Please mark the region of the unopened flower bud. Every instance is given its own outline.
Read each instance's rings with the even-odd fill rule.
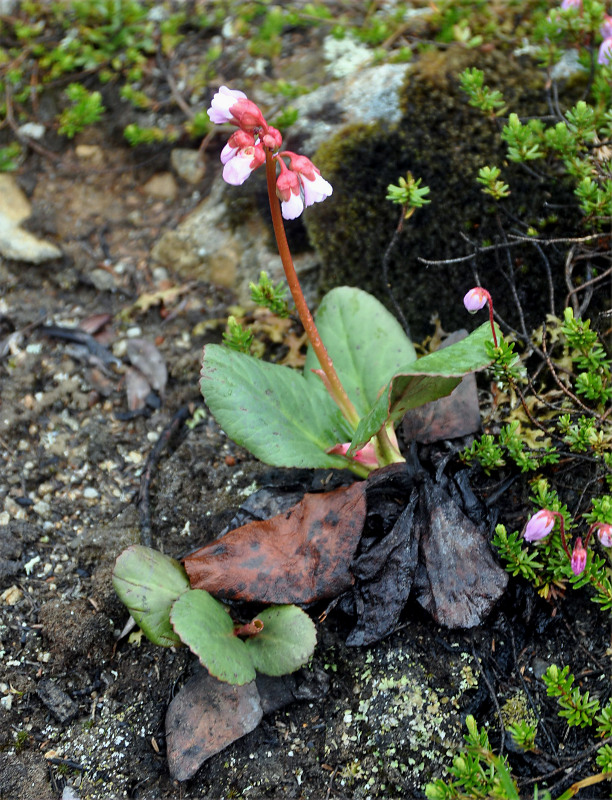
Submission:
[[[524,539],[528,542],[534,542],[543,539],[550,533],[554,526],[555,520],[555,514],[547,509],[543,509],[530,518],[526,526],[524,533]]]
[[[484,307],[488,299],[488,293],[481,287],[475,287],[467,292],[463,300],[465,308],[471,313],[475,313]]]
[[[575,575],[579,575],[585,570],[587,559],[587,552],[582,543],[582,539],[578,536],[571,557],[571,569]]]
[[[302,212],[304,208],[304,204],[301,196],[299,179],[296,173],[288,169],[280,157],[278,160],[281,170],[276,183],[276,189],[277,195],[281,201],[281,210],[283,218],[291,220],[297,218]]]
[[[356,451],[353,455],[353,459],[358,462],[367,466],[378,466],[378,461],[376,457],[375,449],[372,443],[367,443],[364,447]],[[336,445],[326,452],[330,454],[336,454],[345,456],[350,447],[350,443],[343,443]]]
[[[268,126],[265,132],[262,136],[262,142],[264,146],[271,150],[278,150],[282,145],[282,135],[277,129],[271,126]]]

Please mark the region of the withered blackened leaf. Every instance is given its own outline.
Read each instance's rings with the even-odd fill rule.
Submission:
[[[394,630],[410,593],[417,564],[418,548],[418,531],[413,523],[419,492],[414,489],[408,504],[387,536],[354,561],[352,570],[356,580],[354,591],[355,608],[358,616],[357,624],[347,638],[347,645],[358,646],[368,645],[380,640]]]
[[[205,589],[218,598],[279,604],[290,603],[303,604],[336,596],[352,586],[353,578],[349,568],[361,536],[366,514],[365,482],[358,482],[328,493],[308,494],[287,512],[263,521],[254,521],[228,533],[219,540],[202,548],[186,558],[184,565],[193,588]]]
[[[420,492],[419,525],[421,529],[419,549],[419,563],[414,583],[417,600],[432,616],[438,624],[451,628],[470,628],[481,624],[505,590],[509,575],[495,562],[484,528],[479,528],[466,517],[444,489],[429,480],[422,485]]]
[[[241,686],[220,682],[202,668],[185,684],[169,705],[166,718],[167,755],[170,774],[175,780],[183,781],[193,776],[204,761],[256,728],[263,715],[257,688],[254,681]]]

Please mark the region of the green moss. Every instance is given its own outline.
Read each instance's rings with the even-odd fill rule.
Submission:
[[[500,227],[491,202],[477,182],[478,171],[484,164],[499,165],[512,194],[503,204],[510,216],[502,221],[506,229],[513,228],[517,215],[551,233],[568,233],[567,212],[553,223],[540,218],[546,201],[567,202],[571,211],[577,207],[570,194],[527,175],[521,167],[504,163],[505,150],[496,123],[470,108],[456,78],[465,67],[476,64],[485,71],[488,86],[502,90],[510,108],[526,115],[546,113],[542,72],[500,51],[485,54],[453,46],[444,51],[423,54],[406,81],[401,102],[404,116],[398,127],[356,125],[345,129],[321,147],[313,160],[335,189],[331,202],[311,210],[306,220],[311,239],[323,258],[322,292],[343,283],[360,286],[388,303],[381,270],[382,257],[398,223],[398,210],[385,200],[386,187],[408,171],[430,188],[431,204],[417,211],[407,224],[390,262],[390,282],[417,339],[430,332],[429,321],[434,312],[440,312],[443,326],[448,329],[467,325],[461,298],[475,282],[470,261],[441,266],[424,266],[416,257],[434,260],[452,259],[470,252],[465,236],[475,241],[498,238]],[[520,269],[529,275],[529,294],[520,298],[529,311],[531,297],[537,298],[537,320],[543,306],[539,298],[545,293],[543,264],[532,247],[513,248],[510,265],[503,252],[498,263],[492,253],[476,263],[481,282],[499,292],[495,306],[514,323],[517,315],[500,270]],[[563,273],[562,254],[558,254],[559,263],[551,265],[561,281]],[[575,229],[580,216],[573,210],[572,223]]]

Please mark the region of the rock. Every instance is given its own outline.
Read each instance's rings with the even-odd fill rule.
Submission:
[[[164,172],[152,176],[143,186],[143,191],[152,197],[165,200],[174,200],[178,192],[178,187],[174,176],[169,172]]]
[[[45,705],[61,723],[67,723],[78,714],[78,705],[63,690],[59,688],[55,682],[49,679],[44,678],[39,681],[37,688],[37,693],[39,697]]]
[[[11,221],[14,225],[18,225],[30,216],[31,212],[31,207],[26,196],[22,190],[18,185],[13,175],[6,173],[0,173],[0,214],[4,218]]]
[[[20,227],[21,223],[30,216],[31,208],[26,196],[18,186],[13,175],[0,174],[0,254],[8,259],[38,264],[42,262],[62,257],[62,252],[58,247],[48,242],[43,241]]]
[[[89,278],[96,289],[101,292],[112,292],[116,291],[118,287],[116,278],[113,273],[101,268],[94,268],[89,274]]]
[[[348,124],[384,122],[388,124],[396,124],[401,120],[400,91],[409,68],[406,64],[387,64],[362,69],[339,80],[326,84],[292,102],[300,115],[290,130],[289,141],[298,135],[304,154],[311,156],[317,148]]]
[[[165,232],[152,249],[151,256],[159,267],[163,267],[184,278],[208,282],[234,290],[240,303],[251,304],[249,283],[258,281],[261,270],[266,271],[273,283],[284,279],[282,263],[272,243],[270,231],[264,221],[263,214],[269,213],[266,207],[262,207],[262,215],[252,214],[245,218],[244,223],[233,226],[229,220],[229,204],[231,197],[225,192],[236,191],[234,187],[227,187],[220,177],[213,183],[209,196],[175,229]],[[319,266],[318,257],[310,251],[294,255],[294,264],[300,278],[305,281],[304,292],[309,301],[316,296],[316,288]]]
[[[33,122],[29,122],[19,127],[19,134],[31,138],[29,139],[39,140],[43,138],[46,130],[45,126],[41,124]]]
[[[75,153],[78,158],[84,161],[88,161],[92,164],[97,165],[101,165],[104,161],[104,154],[102,148],[97,145],[80,144],[76,146]]]
[[[182,148],[174,148],[171,153],[171,165],[178,176],[186,182],[194,185],[199,183],[203,178],[205,171],[204,165],[197,150]]]

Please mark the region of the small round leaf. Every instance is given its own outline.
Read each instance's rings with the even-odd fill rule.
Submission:
[[[197,657],[210,674],[222,681],[234,684],[243,685],[255,679],[255,672],[249,653],[243,641],[234,635],[234,625],[225,605],[215,599],[206,590],[188,590],[179,597],[173,605],[170,614],[170,619],[176,633]]]
[[[278,676],[294,672],[309,661],[316,644],[316,630],[314,624],[308,615],[295,605],[272,606],[256,616],[265,625],[260,633],[246,640],[245,644],[256,669],[267,675]]]
[[[171,627],[169,616],[172,604],[184,592],[190,589],[190,584],[184,569],[179,562],[153,549],[138,545],[127,547],[117,558],[113,572],[112,581],[115,591],[145,635],[154,643],[166,647],[180,645],[180,640]]]

